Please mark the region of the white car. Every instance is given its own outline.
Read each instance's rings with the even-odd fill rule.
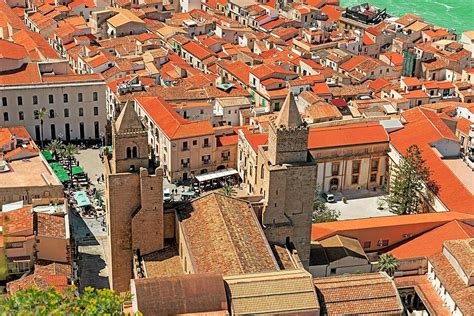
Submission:
[[[167,188],[163,190],[163,198],[164,202],[170,202],[171,200],[171,193],[169,188]]]
[[[321,194],[323,198],[326,202],[333,203],[335,202],[335,196],[332,194],[323,192],[322,194]]]

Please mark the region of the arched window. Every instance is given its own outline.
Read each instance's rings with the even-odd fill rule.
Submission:
[[[131,148],[129,147],[127,147],[126,152],[126,158],[131,158],[132,156]]]
[[[264,165],[262,165],[261,168],[261,179],[265,178],[264,177]]]
[[[132,156],[133,158],[137,158],[138,157],[137,148],[135,145],[133,148]]]

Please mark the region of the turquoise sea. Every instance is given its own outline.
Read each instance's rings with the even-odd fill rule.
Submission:
[[[426,21],[450,29],[454,29],[459,33],[468,30],[474,30],[474,0],[341,0],[341,5],[346,7],[368,2],[380,8],[386,8],[388,13],[394,16],[401,16],[407,13],[414,13],[424,17]]]

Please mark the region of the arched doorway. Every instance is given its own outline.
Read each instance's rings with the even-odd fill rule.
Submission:
[[[223,165],[219,165],[217,168],[217,170],[222,170],[227,168]]]
[[[333,191],[334,191],[338,190],[339,186],[339,179],[337,178],[332,178],[330,181],[330,190]]]

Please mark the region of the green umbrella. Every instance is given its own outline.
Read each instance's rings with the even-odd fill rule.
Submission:
[[[41,153],[46,160],[48,161],[52,161],[53,159],[52,154],[51,152],[46,150],[47,151],[42,151]]]
[[[72,174],[75,175],[82,174],[84,173],[84,169],[82,167],[78,166],[74,166],[73,168],[72,166]]]

